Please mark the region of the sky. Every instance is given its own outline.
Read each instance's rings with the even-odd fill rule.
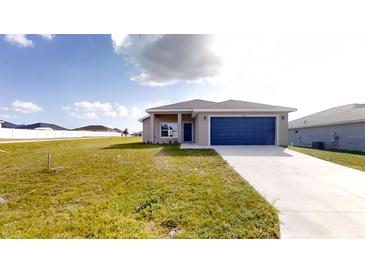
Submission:
[[[260,33],[243,33],[237,34],[203,35],[40,35],[0,35],[0,118],[17,124],[43,122],[53,123],[70,129],[91,124],[102,124],[110,127],[127,128],[131,131],[139,131],[142,127],[137,119],[145,115],[146,108],[197,98],[216,101],[235,99],[298,108],[296,112],[290,114],[290,120],[332,107],[353,103],[365,103],[365,34],[357,33],[284,33],[280,34]]]

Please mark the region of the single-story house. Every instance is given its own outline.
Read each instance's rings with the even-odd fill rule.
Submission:
[[[220,102],[215,102],[203,100],[192,100],[174,104],[166,105],[148,109],[145,111],[150,114],[138,120],[143,123],[143,141],[146,143],[193,143],[201,146],[220,145],[273,145],[288,146],[288,113],[297,110],[293,108],[248,102],[235,100],[231,100]]]
[[[320,147],[326,149],[335,149],[357,151],[365,151],[365,104],[349,104],[325,110],[290,122],[289,125],[289,144],[294,146],[309,147],[318,147],[318,143],[320,143]]]
[[[136,137],[144,135],[143,134],[143,132],[141,131],[137,132],[135,132],[131,134],[131,135]]]

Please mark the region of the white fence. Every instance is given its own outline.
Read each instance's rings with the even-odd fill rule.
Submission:
[[[47,130],[25,129],[20,129],[0,128],[0,138],[11,139],[35,139],[70,138],[93,137],[120,137],[122,133],[114,132],[89,131],[78,131],[56,130]]]

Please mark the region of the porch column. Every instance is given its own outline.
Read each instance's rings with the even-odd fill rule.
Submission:
[[[182,139],[183,141],[182,136],[182,115],[183,114],[179,113],[177,115],[177,129],[178,139],[178,143],[182,143]]]
[[[153,112],[150,117],[150,124],[151,122],[150,126],[151,124],[150,129],[150,138],[152,143],[155,143],[155,115]]]

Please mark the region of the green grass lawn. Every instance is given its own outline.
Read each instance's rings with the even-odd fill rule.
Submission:
[[[180,150],[178,145],[141,145],[139,136],[131,138],[116,138],[6,144],[0,144],[0,238],[279,238],[279,223],[277,211],[265,200],[243,179],[213,150]],[[47,155],[50,151],[52,156],[52,171],[47,170]]]
[[[358,152],[340,151],[330,151],[314,149],[309,148],[293,147],[288,147],[295,151],[303,153],[328,161],[363,171],[365,171],[365,153]]]

